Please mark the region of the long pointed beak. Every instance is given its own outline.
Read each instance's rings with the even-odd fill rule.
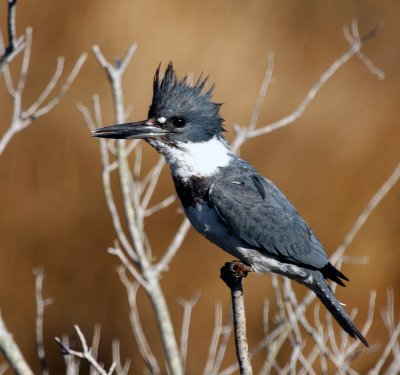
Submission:
[[[154,138],[159,137],[167,133],[166,131],[158,126],[157,127],[154,119],[148,119],[150,120],[114,125],[105,127],[94,130],[92,134],[95,137],[101,138],[124,139],[141,139]]]

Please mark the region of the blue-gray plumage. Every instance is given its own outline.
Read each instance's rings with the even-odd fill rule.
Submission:
[[[321,244],[313,232],[281,191],[270,181],[262,176],[251,166],[233,154],[223,135],[223,120],[219,115],[220,104],[211,102],[212,89],[204,91],[207,80],[199,79],[196,84],[190,85],[186,78],[178,80],[170,63],[160,83],[158,68],[153,82],[153,98],[146,121],[109,126],[95,131],[93,136],[106,138],[135,139],[144,139],[164,156],[170,167],[176,190],[189,220],[195,229],[212,242],[234,256],[257,272],[274,272],[290,278],[306,286],[314,292],[348,334],[361,340],[368,347],[367,341],[355,326],[341,304],[337,300],[325,279],[330,279],[343,286],[347,277],[331,264]]]

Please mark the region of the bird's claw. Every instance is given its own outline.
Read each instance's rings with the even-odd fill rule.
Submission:
[[[250,266],[237,260],[234,261],[225,263],[226,266],[229,266],[231,272],[233,276],[237,278],[241,278],[246,277],[249,272],[254,272],[253,268]]]

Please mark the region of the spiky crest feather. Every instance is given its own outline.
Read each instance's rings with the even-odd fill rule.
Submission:
[[[211,100],[214,89],[214,84],[207,91],[205,88],[209,81],[209,76],[204,78],[202,73],[193,86],[186,76],[179,80],[176,75],[172,62],[169,63],[162,79],[160,79],[160,64],[158,67],[155,74],[153,82],[153,99],[149,111],[149,117],[167,116],[180,116],[184,115],[190,121],[191,117],[196,118],[199,125],[206,125],[207,134],[216,134],[223,132],[223,120],[219,114],[219,110],[222,104],[212,102]]]

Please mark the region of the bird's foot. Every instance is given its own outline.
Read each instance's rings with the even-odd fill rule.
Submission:
[[[247,276],[248,272],[254,272],[253,268],[246,264],[236,260],[234,261],[225,263],[225,264],[221,269],[221,273],[220,277],[228,286],[232,291],[237,289],[242,290],[242,279]]]
[[[250,266],[240,261],[236,260],[233,260],[235,261],[225,263],[225,266],[229,266],[230,270],[234,277],[240,278],[245,277],[246,277],[249,272],[254,272],[253,268]]]
[[[229,274],[230,277],[239,278],[241,278],[246,277],[249,272],[254,272],[253,268],[250,266],[240,261],[236,260],[235,260],[231,262],[226,262],[224,266],[221,269],[221,275],[224,274]]]

